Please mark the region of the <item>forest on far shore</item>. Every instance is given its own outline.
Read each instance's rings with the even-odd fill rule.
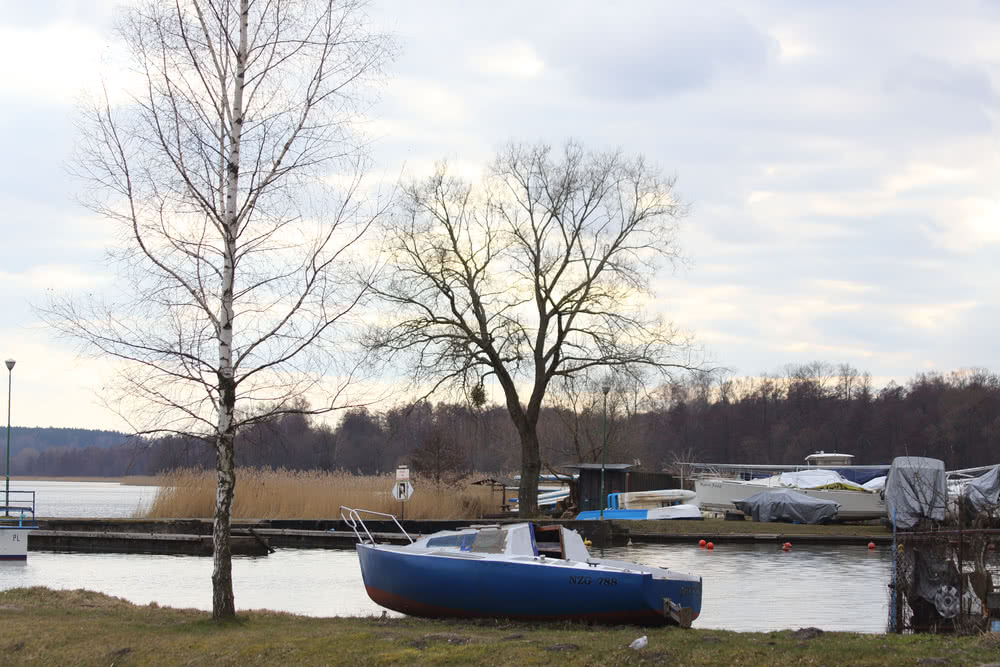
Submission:
[[[553,391],[540,419],[539,432],[543,465],[549,468],[576,462],[599,462],[605,431],[608,463],[632,463],[648,470],[661,470],[679,462],[801,464],[807,454],[822,450],[855,454],[857,464],[889,463],[897,455],[929,456],[942,459],[949,470],[1000,462],[1000,376],[984,369],[915,376],[910,382],[873,389],[870,376],[849,366],[816,362],[787,368],[781,375],[737,379],[710,375],[691,376],[644,392],[641,387],[614,386],[607,396],[607,410],[599,388],[560,387]],[[419,474],[446,479],[472,473],[508,473],[520,468],[520,443],[504,407],[422,401],[383,409],[358,409],[345,412],[336,427],[299,415],[287,415],[239,432],[235,446],[238,466],[298,470],[341,470],[368,475],[389,472],[406,463]],[[13,427],[11,434],[11,476],[98,476],[149,475],[179,468],[215,468],[215,454],[210,442],[177,436],[133,437],[109,431]]]

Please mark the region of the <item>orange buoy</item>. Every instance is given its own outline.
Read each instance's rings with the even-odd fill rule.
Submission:
[[[874,550],[876,547],[875,543],[872,541],[870,541],[867,546],[868,548],[868,550]]]
[[[791,543],[789,542],[785,542],[782,546],[782,550],[785,551],[790,551],[791,549]]]
[[[698,544],[700,548],[704,548],[706,545],[706,540],[702,539],[700,539]]]
[[[705,546],[706,549],[709,550],[713,550],[714,548],[714,544],[711,542],[707,542]]]

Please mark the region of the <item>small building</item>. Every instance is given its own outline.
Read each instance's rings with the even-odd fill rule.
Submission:
[[[575,497],[578,503],[578,511],[597,510],[607,507],[607,495],[613,493],[680,488],[680,481],[670,473],[656,472],[632,471],[633,464],[607,464],[603,466],[605,472],[604,497],[603,506],[601,499],[601,475],[602,463],[578,463],[559,466],[564,469],[577,471],[579,476],[575,483],[575,493],[571,492],[571,497]]]

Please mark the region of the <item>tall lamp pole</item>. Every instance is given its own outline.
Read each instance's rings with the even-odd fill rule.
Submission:
[[[602,438],[602,461],[601,470],[600,493],[600,519],[603,520],[604,516],[603,511],[606,504],[605,493],[606,436],[607,408],[607,396],[611,387],[605,384],[602,388],[603,396],[603,415]]]
[[[9,487],[10,437],[11,394],[12,378],[12,370],[16,362],[14,359],[8,359],[5,363],[9,372],[8,393],[8,421],[7,428],[6,451],[5,482],[5,515],[9,516]]]

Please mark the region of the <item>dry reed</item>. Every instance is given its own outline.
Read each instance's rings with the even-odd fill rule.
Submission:
[[[298,471],[263,469],[240,469],[237,474],[232,513],[234,519],[322,519],[339,518],[341,505],[401,515],[401,503],[392,497],[391,492],[395,480],[393,475],[360,476],[342,472]],[[418,477],[412,480],[414,493],[405,504],[405,519],[469,519],[500,510],[501,497],[487,486],[476,486],[469,483],[474,477],[452,483],[438,483]],[[156,483],[160,488],[146,516],[150,518],[211,518],[214,513],[216,486],[215,472],[185,469],[158,476]]]

